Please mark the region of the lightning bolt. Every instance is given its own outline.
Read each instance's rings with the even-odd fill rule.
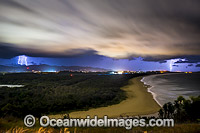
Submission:
[[[182,59],[178,58],[180,59],[171,59],[169,63],[170,72],[171,71],[173,71],[173,66],[175,62],[180,61],[186,61],[186,59]]]
[[[21,65],[26,65],[27,67],[27,57],[24,55],[20,56],[18,58],[18,64]]]

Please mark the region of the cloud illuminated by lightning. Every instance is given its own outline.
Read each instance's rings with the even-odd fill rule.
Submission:
[[[27,57],[24,55],[20,55],[22,56],[18,56],[18,64],[21,65],[26,65],[27,67]]]
[[[185,59],[179,59],[181,58],[177,59],[171,59],[169,63],[170,72],[171,71],[173,71],[173,66],[175,62],[180,61],[185,61]]]

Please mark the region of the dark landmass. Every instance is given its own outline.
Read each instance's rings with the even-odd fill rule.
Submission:
[[[41,74],[31,73],[18,73],[12,74],[0,75],[0,84],[15,84],[26,85],[20,88],[15,88],[1,87],[0,92],[0,111],[1,117],[5,117],[10,115],[23,118],[26,114],[32,114],[37,117],[45,114],[56,113],[64,111],[67,113],[73,110],[86,110],[93,107],[93,108],[110,105],[118,103],[126,98],[126,95],[124,91],[119,88],[128,84],[128,80],[134,77],[145,75],[143,74],[121,75],[100,75],[92,73],[86,73],[88,74],[81,73],[71,72],[63,72],[59,73],[49,73]]]

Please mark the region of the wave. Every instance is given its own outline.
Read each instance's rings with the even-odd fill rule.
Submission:
[[[168,74],[159,74],[147,76],[142,78],[141,82],[142,82],[146,85],[151,86],[146,90],[152,94],[155,101],[161,106],[168,102],[172,102],[177,99],[178,96],[185,96],[183,97],[188,98],[191,96],[196,96],[200,95],[200,87],[199,89],[200,84],[199,80],[200,74],[193,74],[175,73],[170,73]]]
[[[7,87],[11,88],[20,87],[24,87],[24,85],[0,85],[0,87]]]
[[[157,94],[150,90],[155,86],[152,86],[144,81],[144,77],[145,78],[144,76],[141,80],[141,83],[142,81],[145,85],[149,86],[151,86],[147,88],[147,91],[152,94],[153,98],[158,104],[161,108],[162,107],[161,103],[157,100]]]

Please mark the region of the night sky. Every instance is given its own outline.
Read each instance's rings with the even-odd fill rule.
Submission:
[[[200,1],[198,0],[118,0],[0,0],[0,65],[17,65],[18,55],[27,55],[28,65],[41,64],[73,66],[87,66],[111,69],[116,70],[134,70],[138,71],[155,70],[186,71],[200,71]]]

